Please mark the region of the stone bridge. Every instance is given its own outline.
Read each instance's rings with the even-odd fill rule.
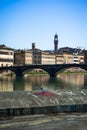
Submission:
[[[56,77],[56,76],[59,72],[60,71],[70,68],[75,67],[80,67],[82,69],[87,70],[87,64],[53,64],[51,65],[31,65],[17,66],[10,66],[6,67],[8,66],[2,67],[0,67],[0,71],[10,70],[15,73],[17,77],[22,77],[23,76],[25,71],[28,71],[34,69],[42,69],[47,72],[50,76],[51,77]]]

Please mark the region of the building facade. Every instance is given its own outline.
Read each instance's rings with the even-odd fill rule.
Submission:
[[[33,63],[32,60],[32,50],[26,50],[25,53],[25,64],[27,65],[28,64],[32,64]]]
[[[83,50],[84,58],[84,63],[87,64],[87,50]]]
[[[56,55],[55,62],[57,64],[64,64],[64,56],[61,54],[56,54],[55,57]]]
[[[64,64],[73,64],[74,63],[73,58],[73,54],[71,53],[63,53],[63,59],[64,57],[63,61],[64,59]]]
[[[84,54],[81,49],[74,48],[64,47],[65,48],[60,48],[59,51],[60,54],[63,55],[64,59],[64,64],[83,64],[84,62]]]
[[[47,51],[43,51],[36,49],[35,51],[34,49],[33,56],[33,64],[55,64],[55,54],[51,52]]]
[[[79,64],[84,64],[85,63],[84,60],[84,54],[79,54],[78,58]]]
[[[56,52],[56,53],[52,51],[43,51],[39,49],[34,48],[33,50],[19,50],[15,51],[14,57],[15,55],[15,59],[14,61],[15,65],[20,65],[35,64],[83,64],[84,62],[84,55],[83,53],[63,52],[60,53]]]
[[[24,50],[15,50],[14,55],[14,65],[24,65],[25,63],[25,54]]]
[[[32,51],[30,50],[16,50],[14,53],[14,58],[15,56],[14,60],[15,58],[14,62],[14,65],[23,65],[32,64]]]
[[[5,46],[6,45],[0,45],[0,66],[13,66],[14,64],[14,50],[10,48]]]
[[[80,53],[81,54],[77,53],[63,53],[64,60],[64,64],[84,64],[84,55]]]
[[[42,51],[41,54],[41,64],[55,64],[55,53],[54,53],[47,51]]]

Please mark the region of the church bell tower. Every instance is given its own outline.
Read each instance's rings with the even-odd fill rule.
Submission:
[[[56,33],[54,36],[54,51],[57,51],[58,49],[58,35]]]

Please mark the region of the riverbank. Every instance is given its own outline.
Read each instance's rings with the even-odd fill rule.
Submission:
[[[74,129],[81,130],[86,130],[87,128],[87,90],[83,90],[79,91],[66,91],[50,92],[42,93],[41,95],[41,90],[39,94],[38,91],[26,92],[1,92],[0,95],[0,130],[24,130],[48,130],[54,130],[52,129],[59,130],[66,130],[64,129],[71,130],[76,130]]]
[[[70,114],[62,113],[58,113],[60,114],[52,115],[39,115],[25,116],[15,117],[11,119],[3,121],[0,121],[0,130],[55,130],[53,129],[58,130],[66,130],[64,129],[69,130],[87,130],[87,113],[71,113],[73,114],[69,113]]]
[[[68,91],[48,92],[44,92],[44,93],[40,91],[41,92],[36,91],[30,92],[1,92],[0,95],[0,118],[3,119],[8,117],[10,118],[16,116],[26,115],[43,114],[47,114],[60,113],[64,112],[68,113],[77,112],[87,112],[87,90],[82,90],[80,91]]]

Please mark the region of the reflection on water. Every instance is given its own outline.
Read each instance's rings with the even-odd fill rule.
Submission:
[[[14,82],[13,78],[12,78],[8,76],[9,77],[2,77],[4,78],[0,77],[0,91],[13,91],[13,80]]]
[[[57,75],[59,76],[55,78],[49,78],[49,76],[47,75],[32,76],[21,78],[9,77],[11,76],[0,78],[0,92],[5,91],[25,91],[40,90],[41,87],[45,87],[48,90],[55,90],[53,91],[58,90],[77,90],[85,88],[86,90],[87,86],[87,75],[81,74],[59,74],[61,75]]]

